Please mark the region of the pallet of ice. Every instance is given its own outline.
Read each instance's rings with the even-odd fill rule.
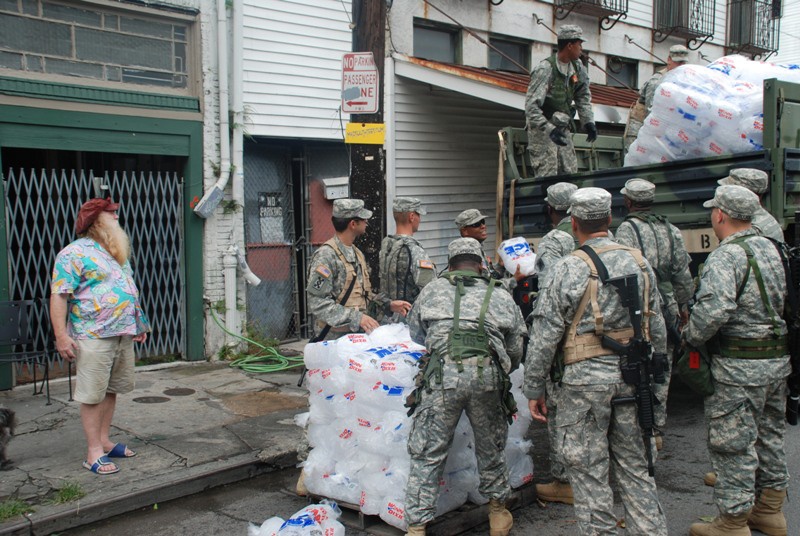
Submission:
[[[307,345],[304,352],[309,393],[310,412],[307,420],[301,420],[306,427],[311,452],[303,464],[306,485],[311,493],[359,506],[366,515],[379,515],[385,522],[405,530],[405,489],[409,474],[410,460],[407,450],[408,435],[412,422],[404,405],[407,396],[411,393],[425,348],[411,341],[407,326],[396,324],[379,328],[369,335],[361,334],[347,335],[335,340]],[[480,504],[488,501],[478,493],[479,481],[473,433],[466,416],[462,415],[457,427],[441,481],[437,516],[458,507],[468,500]],[[523,404],[509,430],[509,439],[505,450],[511,472],[511,485],[517,487],[532,480],[533,464],[527,453],[532,444],[524,439],[531,419]],[[525,400],[521,392],[522,370],[512,373],[515,397],[521,403]]]

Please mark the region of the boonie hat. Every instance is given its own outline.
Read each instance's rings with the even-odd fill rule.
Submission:
[[[393,202],[392,207],[393,212],[404,213],[416,212],[421,215],[425,215],[427,213],[425,209],[421,204],[421,202],[418,198],[404,197],[396,197]]]
[[[572,193],[577,190],[577,186],[571,183],[561,182],[552,185],[547,188],[547,196],[545,200],[554,210],[563,212],[570,208],[570,198]]]
[[[723,185],[716,188],[714,198],[703,203],[704,208],[718,208],[734,219],[747,221],[751,220],[760,207],[760,203],[757,195],[745,187],[736,185]]]
[[[80,208],[75,224],[75,234],[82,235],[92,226],[99,216],[100,212],[115,212],[120,206],[120,204],[112,202],[110,198],[103,199],[99,198],[93,198],[83,204]]]
[[[638,178],[634,178],[627,181],[624,187],[619,191],[622,195],[627,197],[633,201],[640,202],[651,202],[654,200],[655,186],[654,184],[646,180]]]
[[[478,209],[467,209],[460,213],[455,219],[455,223],[459,229],[486,219],[486,216],[482,214]]]
[[[737,185],[742,186],[759,195],[767,191],[768,185],[768,175],[765,171],[749,168],[737,168],[730,171],[729,176],[719,180],[718,185]]]
[[[689,61],[688,54],[689,56],[689,50],[685,46],[681,45],[673,45],[669,50],[669,59],[677,63],[685,63]]]
[[[372,215],[372,211],[364,208],[364,201],[359,199],[336,199],[333,204],[333,217],[343,219],[369,219]]]
[[[479,242],[473,238],[462,238],[464,237],[453,240],[448,246],[448,257],[451,259],[458,255],[467,254],[477,256],[480,260],[482,257],[482,250]]]
[[[577,25],[565,25],[560,27],[557,33],[557,40],[578,40],[585,41],[582,37],[582,28]]]
[[[609,192],[603,189],[594,187],[578,188],[572,195],[570,199],[570,208],[568,212],[571,215],[582,220],[597,220],[604,219],[610,216],[612,196]]]

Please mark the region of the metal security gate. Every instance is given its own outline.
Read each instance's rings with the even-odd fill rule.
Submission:
[[[119,211],[120,224],[131,237],[132,257],[131,262],[144,309],[151,323],[153,331],[144,345],[137,345],[137,357],[185,354],[185,307],[183,254],[182,181],[176,173],[143,173],[111,172],[104,175],[103,183],[108,185],[110,198],[121,203]],[[47,310],[51,273],[57,253],[75,239],[74,224],[80,204],[94,196],[92,176],[82,171],[10,169],[4,180],[9,272],[9,296],[11,300],[33,299],[37,301],[30,332],[36,338],[36,349],[45,349],[52,338]],[[61,366],[60,359],[54,354],[50,357],[51,363]]]
[[[292,162],[290,148],[283,146],[264,146],[248,142],[245,149],[244,169],[245,181],[244,187],[245,197],[244,217],[247,258],[250,268],[263,282],[257,287],[247,286],[247,332],[251,335],[282,340],[295,338],[298,333],[297,269],[295,247],[295,212],[293,204]]]

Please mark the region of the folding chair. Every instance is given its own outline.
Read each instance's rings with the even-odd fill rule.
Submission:
[[[41,394],[46,387],[47,406],[51,404],[50,397],[49,377],[50,373],[47,351],[30,349],[34,343],[29,334],[31,311],[35,300],[19,300],[17,301],[0,301],[0,347],[7,351],[0,353],[0,362],[17,364],[24,363],[29,365],[33,373],[33,381],[34,395]],[[40,385],[37,390],[37,381],[36,367],[44,362],[44,373]]]

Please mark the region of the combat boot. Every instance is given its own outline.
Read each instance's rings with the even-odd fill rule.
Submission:
[[[426,525],[410,525],[407,530],[406,536],[425,536],[426,532]]]
[[[571,505],[574,504],[573,492],[570,483],[555,480],[546,484],[537,484],[536,487],[537,495],[540,500],[548,502],[558,502]]]
[[[728,515],[722,514],[716,518],[710,523],[695,523],[690,526],[690,536],[751,536],[751,532],[747,524],[749,512],[737,515]]]
[[[512,528],[513,522],[512,514],[506,508],[505,504],[495,499],[491,499],[489,502],[489,518],[490,536],[507,536]]]
[[[301,497],[306,497],[308,494],[308,490],[305,485],[304,478],[305,480],[305,475],[302,469],[300,475],[296,484],[296,494]]]
[[[711,471],[704,474],[703,481],[706,486],[714,487],[716,484],[717,479],[717,475],[715,472]]]
[[[786,490],[762,489],[754,507],[751,512],[747,522],[751,529],[758,530],[768,536],[787,536],[787,524],[786,519],[781,509],[787,494]]]

